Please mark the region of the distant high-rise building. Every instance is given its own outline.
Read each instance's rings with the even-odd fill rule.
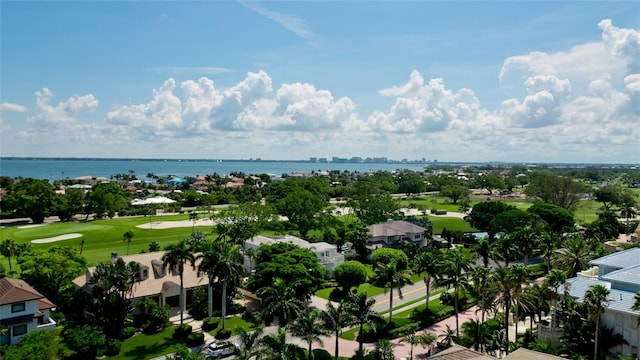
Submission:
[[[309,161],[312,163],[314,163],[318,162],[318,158],[316,157],[310,157]]]

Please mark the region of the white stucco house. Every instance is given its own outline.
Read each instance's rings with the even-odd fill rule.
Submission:
[[[10,344],[15,344],[25,335],[36,330],[50,330],[56,328],[56,322],[50,318],[50,311],[55,308],[54,304],[23,280],[10,278],[0,278],[0,324],[6,326],[8,330],[5,336],[0,336],[0,345]]]
[[[251,249],[257,250],[262,245],[270,245],[281,242],[290,243],[309,250],[316,255],[325,269],[329,271],[330,276],[333,277],[334,273],[336,267],[344,262],[344,255],[338,252],[335,245],[324,242],[311,243],[307,241],[291,235],[277,236],[266,236],[258,235],[246,241],[244,245],[244,250]],[[246,273],[250,273],[254,268],[255,264],[255,260],[245,256],[244,268]]]
[[[582,302],[586,292],[592,285],[601,285],[610,290],[609,303],[601,317],[601,326],[613,328],[614,332],[622,335],[628,344],[618,346],[612,350],[618,354],[639,356],[640,340],[640,330],[638,323],[640,312],[631,310],[635,294],[640,292],[640,248],[633,248],[618,252],[590,261],[592,268],[581,273],[576,277],[567,280],[566,285],[558,290],[561,294],[565,291],[570,296],[576,298],[578,302]]]

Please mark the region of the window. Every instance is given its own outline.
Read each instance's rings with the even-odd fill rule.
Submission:
[[[414,239],[420,239],[421,235],[419,234],[415,234],[414,237]]]
[[[11,311],[12,313],[25,311],[25,302],[21,303],[12,304],[11,309]]]
[[[14,327],[13,328],[13,336],[18,336],[26,334],[27,330],[27,325],[19,325]]]

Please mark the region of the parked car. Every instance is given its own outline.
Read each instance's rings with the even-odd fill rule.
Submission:
[[[232,355],[236,353],[238,349],[238,344],[233,343],[228,341],[223,341],[221,342],[214,342],[208,345],[205,350],[205,354],[207,355],[207,358],[219,358],[228,356]]]

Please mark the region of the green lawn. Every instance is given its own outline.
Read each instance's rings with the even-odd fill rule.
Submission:
[[[473,232],[478,231],[471,227],[467,222],[462,219],[454,217],[438,216],[428,215],[428,219],[432,221],[433,225],[433,230],[434,234],[441,234],[443,229],[445,228],[448,230],[460,230],[466,232]]]
[[[173,352],[175,345],[180,343],[171,337],[176,326],[172,326],[159,333],[150,335],[144,334],[139,334],[124,341],[121,348],[120,354],[108,359],[115,359],[140,360],[149,359]]]
[[[234,316],[226,318],[226,325],[225,323],[226,329],[232,330],[232,335],[237,335],[237,328],[243,328],[246,330],[252,330],[257,328],[260,324],[256,321],[248,321],[242,318],[242,316]],[[221,329],[221,322],[218,328],[210,331],[209,333],[215,337],[216,332]]]
[[[149,217],[123,217],[121,218],[97,220],[85,222],[59,222],[35,227],[21,228],[17,226],[10,226],[0,229],[0,239],[11,238],[19,242],[26,242],[36,239],[47,238],[70,233],[79,233],[83,235],[85,243],[82,255],[86,257],[90,264],[109,260],[111,252],[115,250],[120,256],[126,254],[127,244],[123,241],[122,236],[127,230],[132,230],[135,235],[130,245],[129,254],[139,253],[148,248],[148,244],[153,240],[158,241],[162,247],[188,237],[193,229],[189,227],[166,229],[140,229],[135,226],[149,222]],[[45,249],[55,246],[70,246],[80,250],[81,237],[73,239],[43,244],[32,244],[33,248],[40,249]],[[187,215],[162,216],[162,222],[171,221],[188,220]],[[194,228],[206,234],[211,234],[213,230],[210,226],[203,226]],[[6,259],[2,258],[3,263],[8,270]],[[160,220],[155,215],[152,220],[156,222]]]

